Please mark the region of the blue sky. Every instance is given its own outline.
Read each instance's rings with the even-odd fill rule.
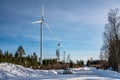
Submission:
[[[102,45],[102,34],[104,30],[104,26],[107,22],[107,14],[110,8],[111,9],[120,8],[120,0],[44,0],[45,14],[45,19],[48,24],[51,28],[53,32],[53,34],[51,34],[44,26],[43,33],[43,39],[44,43],[43,48],[43,53],[44,58],[51,57],[55,57],[55,52],[57,48],[57,43],[60,42],[61,44],[61,61],[63,58],[63,51],[65,51],[67,56],[69,54],[71,55],[71,59],[76,60],[76,59],[81,60],[79,59],[85,60],[90,59],[88,58],[93,57],[93,59],[98,59],[99,57],[100,49]],[[40,39],[39,41],[40,33],[40,24],[31,24],[31,22],[42,19],[41,18],[41,0],[0,0],[0,48],[4,51],[8,50],[8,51],[13,53],[17,50],[18,46],[22,45],[26,51],[26,55],[31,54],[35,52],[39,55],[39,49]]]

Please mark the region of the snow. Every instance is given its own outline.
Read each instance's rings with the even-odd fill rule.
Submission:
[[[103,76],[108,76],[112,78],[119,78],[120,80],[120,73],[116,72],[117,71],[104,70],[101,69],[97,70],[94,68],[91,69],[97,74]]]
[[[24,68],[23,66],[11,64],[12,63],[0,63],[0,80],[120,80],[120,73],[118,73],[114,71],[97,69],[93,68],[86,67],[82,68],[72,68],[73,72],[73,74],[62,74],[63,70],[62,69],[56,70],[35,70],[28,68]]]

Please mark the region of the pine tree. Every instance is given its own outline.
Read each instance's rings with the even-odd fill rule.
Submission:
[[[11,52],[8,56],[10,64],[11,63],[13,63],[13,54]]]
[[[32,66],[35,68],[37,68],[38,64],[37,59],[38,59],[36,53],[34,52],[31,58],[32,58]]]
[[[4,61],[3,60],[3,53],[1,49],[0,50],[0,62]]]
[[[74,64],[72,60],[70,60],[70,66],[68,67],[73,68],[74,66]]]
[[[19,60],[18,64],[23,64],[24,62],[23,58],[21,57],[26,54],[25,53],[25,52],[23,47],[21,46],[19,46],[16,52],[16,55],[18,55],[18,62]]]
[[[23,47],[21,46],[19,46],[17,50],[18,56],[18,57],[22,57],[22,55],[25,55],[25,52]]]
[[[9,52],[7,51],[5,51],[4,56],[4,62],[9,62],[8,56],[9,58]]]

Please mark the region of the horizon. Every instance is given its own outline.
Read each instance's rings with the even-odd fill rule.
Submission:
[[[64,50],[66,52],[66,56],[70,54],[73,61],[79,60],[83,60],[85,61],[91,58],[95,59],[99,59],[100,50],[102,46],[103,40],[102,41],[103,37],[104,27],[106,23],[107,25],[108,13],[110,9],[120,8],[120,4],[119,6],[120,1],[118,0],[106,0],[106,2],[103,0],[99,1],[95,0],[91,0],[91,1],[87,0],[81,1],[83,0],[44,0],[45,15],[45,19],[48,24],[54,33],[52,34],[43,26],[43,58],[51,58],[56,57],[56,53],[57,45],[60,41],[61,45],[60,50],[61,59],[63,59]],[[32,0],[18,1],[14,0],[8,1],[10,0],[0,0],[0,49],[2,49],[2,51],[8,51],[14,54],[19,46],[22,45],[25,51],[26,51],[26,55],[33,54],[31,53],[36,52],[39,57],[40,55],[40,24],[30,24],[34,21],[42,19],[41,18],[41,0],[35,0],[37,1]]]

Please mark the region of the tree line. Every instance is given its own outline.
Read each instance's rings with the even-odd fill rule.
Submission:
[[[21,46],[19,46],[16,52],[15,53],[15,54],[10,53],[7,51],[4,52],[4,54],[0,48],[0,63],[3,62],[11,63],[21,65],[25,67],[28,67],[37,68],[38,64],[38,58],[35,52],[31,55],[25,56],[24,57],[25,53],[24,48]]]
[[[120,14],[119,9],[110,9],[109,13],[108,14],[108,22],[105,26],[105,29],[103,35],[103,45],[101,49],[100,58],[102,60],[106,60],[108,64],[108,67],[112,67],[112,71],[113,70],[120,72]]]
[[[70,59],[70,63],[60,62],[57,61],[57,58],[43,59],[42,63],[44,63],[42,65],[40,64],[39,59],[36,53],[34,51],[33,54],[29,55],[25,55],[25,51],[23,47],[21,46],[19,46],[15,53],[16,54],[13,54],[7,51],[3,52],[2,51],[0,48],[0,63],[3,62],[11,63],[21,65],[28,68],[39,69],[61,69],[70,67],[71,68],[76,67],[80,67],[84,66],[84,61],[80,60],[77,60],[77,63],[75,63],[71,60]]]
[[[98,69],[108,69],[109,67],[108,66],[108,62],[105,60],[87,60],[87,62],[86,66],[91,67],[96,67]]]

